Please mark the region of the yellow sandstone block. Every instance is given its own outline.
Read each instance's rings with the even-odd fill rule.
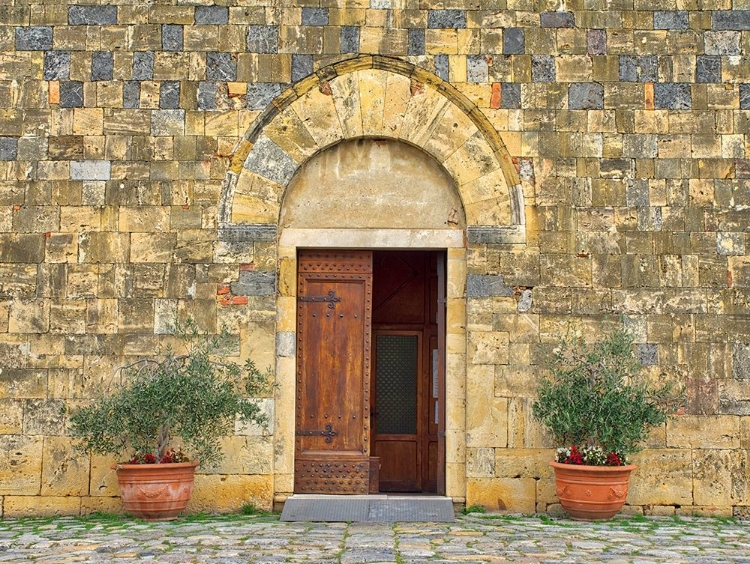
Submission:
[[[479,505],[491,511],[507,511],[515,513],[534,513],[536,509],[535,497],[536,491],[535,479],[531,478],[467,478],[467,497],[466,506]]]

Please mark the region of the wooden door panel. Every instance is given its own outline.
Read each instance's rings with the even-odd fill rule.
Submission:
[[[371,253],[359,251],[300,251],[298,280],[297,375],[295,464],[295,493],[367,493],[369,486],[370,342],[371,336],[372,270]]]
[[[380,478],[379,483],[381,491],[397,491],[401,492],[416,491],[421,491],[420,469],[414,462],[418,457],[418,443],[416,435],[410,439],[402,436],[393,436],[391,441],[388,436],[379,436],[376,446],[376,454],[380,459]]]

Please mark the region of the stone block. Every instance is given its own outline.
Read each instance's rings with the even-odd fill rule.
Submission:
[[[696,83],[718,83],[722,82],[721,61],[721,57],[717,56],[698,56],[696,59]]]
[[[91,81],[107,81],[112,80],[114,67],[114,61],[113,54],[109,52],[100,51],[92,53]]]
[[[80,25],[100,26],[117,24],[117,18],[118,10],[117,6],[108,5],[96,6],[91,6],[76,5],[68,7],[68,23],[73,26]]]
[[[467,27],[467,18],[465,10],[449,9],[445,9],[441,10],[428,10],[428,28],[433,29],[461,29]]]
[[[509,335],[505,332],[481,332],[475,331],[470,333],[468,344],[468,354],[471,363],[477,365],[490,364],[495,365],[508,363],[509,347]]]
[[[83,83],[78,81],[61,81],[59,85],[59,96],[60,94],[59,104],[61,108],[79,108],[83,107]]]
[[[542,12],[540,15],[540,28],[571,28],[575,27],[575,17],[573,12],[561,11],[553,11],[549,12]]]
[[[273,503],[273,475],[205,475],[197,474],[195,480],[195,488],[191,499],[186,509],[187,514],[206,512],[226,512],[239,510],[243,505],[250,504],[261,510],[271,510]]]
[[[0,435],[20,435],[22,431],[23,412],[21,400],[16,398],[9,398],[0,399]],[[0,382],[0,395],[4,395],[9,390]]]
[[[261,110],[266,108],[272,101],[275,98],[281,94],[281,85],[277,83],[252,83],[247,85],[246,102],[246,107],[251,110]],[[310,72],[312,72],[312,60],[310,60]]]
[[[70,51],[49,51],[45,53],[43,76],[44,80],[52,81],[59,80],[69,80],[70,70],[71,55]]]
[[[88,494],[89,488],[89,457],[73,450],[72,441],[69,437],[46,437],[44,441],[43,454],[43,468],[41,480],[41,496],[82,496]]]
[[[49,26],[29,26],[27,27],[17,27],[15,31],[15,48],[19,51],[50,51],[53,47],[53,28]]]
[[[151,136],[166,136],[183,135],[185,128],[185,110],[179,109],[170,109],[168,110],[159,110],[152,112],[151,121]]]
[[[255,173],[272,181],[285,186],[291,179],[298,167],[297,163],[285,152],[277,145],[263,134],[256,142],[251,152],[248,156],[244,164],[245,168]]]
[[[302,26],[324,26],[328,25],[329,19],[329,12],[327,8],[307,7],[302,7]]]
[[[467,477],[493,477],[495,474],[495,448],[470,448],[466,450],[466,473]]]
[[[161,109],[179,109],[180,89],[180,81],[165,81],[160,84],[159,107]]]
[[[216,81],[232,81],[236,80],[237,74],[237,62],[231,53],[210,52],[206,54],[206,79]]]
[[[568,102],[570,110],[583,110],[602,109],[604,101],[604,89],[602,85],[597,83],[572,83],[569,88],[568,93]]]
[[[655,11],[653,15],[653,25],[654,29],[681,30],[687,30],[689,23],[689,15],[687,11]]]
[[[70,164],[70,174],[72,180],[109,180],[111,175],[111,165],[110,161],[102,160],[86,160],[82,161],[72,161]]]
[[[740,466],[739,452],[726,450],[693,450],[693,504],[698,506],[727,507],[732,506],[732,476],[734,472],[744,473]]]
[[[448,55],[442,54],[438,54],[434,56],[435,74],[443,80],[448,81],[449,79],[449,60]]]
[[[740,55],[741,51],[741,32],[737,31],[707,31],[704,33],[705,55],[724,56]]]
[[[313,60],[312,55],[300,54],[292,54],[292,60],[291,73],[292,82],[296,82],[313,73]],[[342,28],[342,52],[353,52],[351,51],[343,51],[345,45],[344,36],[344,28]],[[346,43],[347,48],[351,48],[351,43]],[[357,31],[357,47],[358,45],[359,37]]]
[[[516,513],[533,514],[536,510],[536,481],[531,478],[477,478],[467,478],[467,493],[466,506],[479,505],[490,511],[506,511]]]
[[[18,139],[14,137],[0,137],[0,161],[12,161],[16,159],[18,152]]]
[[[488,80],[488,64],[487,57],[483,55],[469,55],[466,60],[467,72],[467,82],[485,84]]]
[[[0,495],[9,496],[38,496],[41,490],[41,482],[43,447],[43,438],[18,435],[0,435]],[[8,497],[5,497],[5,517],[9,517],[8,510]]]
[[[229,18],[229,7],[212,5],[210,6],[197,6],[195,9],[195,25],[217,25],[228,24]]]
[[[77,497],[53,496],[25,495],[19,496],[9,495],[5,497],[4,506],[4,518],[44,517],[80,515],[81,500]]]
[[[408,41],[407,54],[412,56],[417,55],[424,55],[426,51],[425,34],[425,30],[412,28],[408,30]],[[343,44],[342,46],[342,53],[343,51]]]
[[[176,24],[164,24],[161,26],[162,44],[162,48],[166,51],[182,51],[184,46],[184,26]]]
[[[632,505],[693,505],[693,475],[691,450],[685,449],[663,449],[661,450],[648,450],[633,456],[631,462],[638,466],[631,476],[628,498],[628,503]]]
[[[155,55],[153,51],[136,51],[133,55],[133,63],[131,75],[132,80],[142,81],[153,79],[154,63]]]
[[[246,42],[247,51],[253,53],[277,53],[279,48],[279,26],[273,25],[249,25],[247,31]]]
[[[554,82],[556,79],[555,62],[554,57],[547,55],[533,55],[531,69],[532,82]]]
[[[692,108],[692,102],[691,89],[689,84],[677,83],[659,83],[654,85],[655,107],[657,109],[684,110]]]
[[[515,27],[511,27],[503,30],[502,54],[507,55],[521,54],[525,53],[525,33],[523,28]]]
[[[750,30],[750,10],[717,10],[712,12],[712,30],[734,30],[743,31]]]

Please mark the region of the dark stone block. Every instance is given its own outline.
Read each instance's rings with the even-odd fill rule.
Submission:
[[[184,46],[183,31],[183,25],[165,24],[162,27],[162,48],[166,51],[182,51]]]
[[[691,90],[689,84],[681,83],[658,83],[654,85],[655,105],[655,109],[663,109],[682,110],[691,109],[692,105]]]
[[[27,50],[33,50],[48,51],[52,49],[53,45],[53,31],[52,27],[46,26],[31,26],[29,27],[17,27],[15,31],[15,48],[20,51]]]
[[[123,85],[123,107],[130,109],[139,108],[140,102],[140,83],[137,81],[126,81]]]
[[[17,155],[18,143],[18,139],[14,137],[0,137],[0,161],[11,161],[15,159]]]
[[[537,56],[532,56],[532,82],[554,82],[556,78],[555,64],[554,57],[550,55],[541,55]]]
[[[501,83],[501,108],[506,109],[521,109],[521,85],[517,83]]]
[[[110,52],[100,52],[102,51],[92,53],[92,60],[91,81],[105,81],[112,80],[114,63],[113,58],[113,54]]]
[[[133,57],[132,80],[151,80],[153,77],[154,53],[149,51],[140,51],[134,53]]]
[[[687,30],[689,26],[688,11],[655,11],[653,17],[653,23],[654,29],[681,30]]]
[[[249,110],[262,110],[275,98],[281,94],[281,85],[277,83],[254,83],[248,84],[248,88],[246,98],[246,105]]]
[[[275,272],[263,271],[241,271],[239,277],[239,281],[231,283],[231,290],[234,295],[253,296],[270,296],[275,295],[276,287],[276,277]]]
[[[83,83],[79,81],[60,81],[60,107],[65,108],[78,108],[83,107]]]
[[[467,26],[466,10],[459,10],[454,9],[450,10],[428,10],[428,28],[433,29],[460,29],[468,27]]]
[[[303,7],[302,10],[302,26],[323,26],[328,25],[329,19],[328,8]]]
[[[312,55],[302,54],[292,54],[292,69],[291,73],[292,82],[296,82],[313,73],[313,59]],[[342,28],[342,53],[344,44],[343,39],[344,29],[348,28]],[[357,30],[357,44],[358,42],[358,28],[353,28]]]
[[[575,27],[575,18],[573,12],[557,11],[552,12],[542,12],[540,15],[540,26],[543,28],[571,28]]]
[[[512,54],[523,54],[525,51],[525,33],[523,28],[507,28],[503,30],[503,54],[509,55]]]
[[[722,83],[721,76],[721,57],[717,56],[702,56],[698,55],[696,59],[696,83]]]
[[[343,26],[341,29],[341,34],[340,38],[341,44],[341,53],[359,53],[360,33],[360,28],[357,26]]]
[[[750,10],[729,10],[727,11],[714,11],[712,14],[712,30],[733,30],[737,31],[750,30]]]
[[[250,225],[233,226],[220,228],[218,236],[220,241],[236,242],[251,241],[276,241],[277,233],[277,229],[275,225],[271,224],[248,224]]]
[[[443,80],[448,81],[449,79],[449,60],[448,55],[443,54],[439,54],[434,57],[435,73],[436,75]]]
[[[195,12],[195,25],[217,25],[228,24],[228,19],[229,11],[228,7],[222,6],[197,6]]]
[[[249,25],[246,38],[247,46],[247,51],[257,53],[267,53],[269,54],[278,52],[279,29],[278,25]]]
[[[265,136],[261,136],[256,141],[244,164],[245,168],[273,181],[279,184],[286,186],[296,171],[299,165],[282,149],[272,141]]]
[[[740,109],[746,110],[750,109],[750,84],[739,84],[740,100]]]
[[[639,82],[658,82],[658,59],[656,55],[645,55],[638,58],[638,63],[639,67],[638,72],[638,78]]]
[[[45,54],[43,79],[49,81],[67,80],[69,78],[71,55],[70,51],[50,51]]]
[[[638,69],[636,57],[631,55],[621,55],[619,58],[619,77],[622,82],[638,82]]]
[[[424,55],[426,51],[425,34],[425,29],[412,28],[408,30],[408,55]]]
[[[639,343],[637,346],[637,356],[639,363],[643,366],[653,366],[658,364],[658,348],[656,344],[644,343]]]
[[[732,360],[732,377],[736,379],[745,380],[750,380],[750,344],[738,343],[733,343]]]
[[[70,25],[113,25],[117,24],[117,6],[106,5],[98,6],[90,6],[70,6],[68,10],[68,21]]]
[[[468,275],[467,280],[467,296],[476,298],[493,297],[509,297],[513,295],[513,289],[505,284],[504,279],[502,275]]]
[[[160,94],[159,105],[160,109],[179,109],[180,87],[180,81],[163,81],[160,87]]]
[[[603,55],[607,53],[607,39],[606,30],[602,29],[587,30],[587,51],[589,55]]]
[[[208,52],[206,62],[206,76],[208,80],[223,81],[232,81],[236,80],[237,68],[237,64],[236,60],[231,53],[221,52]]]
[[[197,96],[198,108],[202,110],[207,110],[216,109],[217,105],[216,101],[218,93],[218,88],[215,82],[209,82],[203,81],[199,83]]]
[[[597,83],[572,83],[569,88],[568,95],[569,109],[576,110],[603,109],[603,104],[604,90],[602,85]]]
[[[624,55],[619,57],[619,72],[620,80],[626,82],[658,82],[658,58],[654,55],[640,56],[638,57],[630,55]]]

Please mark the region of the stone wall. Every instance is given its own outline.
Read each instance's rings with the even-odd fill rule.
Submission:
[[[111,461],[73,453],[60,407],[85,401],[108,383],[114,368],[169,341],[167,323],[177,315],[191,315],[209,332],[228,324],[237,340],[237,357],[277,368],[294,348],[282,330],[287,297],[278,302],[276,228],[237,214],[238,222],[262,223],[222,234],[221,216],[232,172],[241,168],[271,103],[302,96],[314,71],[324,93],[329,70],[345,60],[383,54],[393,67],[452,97],[468,117],[494,127],[515,170],[525,201],[525,241],[496,238],[491,228],[468,237],[461,315],[448,321],[465,329],[461,367],[448,363],[449,378],[458,373],[466,410],[450,414],[464,434],[454,450],[450,489],[465,503],[526,512],[556,508],[548,464],[551,444],[529,417],[531,398],[552,344],[570,325],[591,339],[622,314],[636,336],[638,357],[653,377],[674,376],[686,383],[690,399],[685,414],[654,433],[639,462],[629,500],[633,511],[748,514],[750,427],[750,241],[750,161],[746,157],[750,125],[750,4],[744,0],[572,2],[508,0],[244,0],[146,3],[124,0],[112,5],[10,2],[0,9],[0,515],[118,511]],[[192,510],[229,510],[249,501],[264,508],[289,488],[275,481],[274,428],[267,437],[243,430],[226,440],[229,455],[221,468],[200,474]],[[268,194],[266,214],[282,205],[283,193]],[[287,397],[265,403],[277,419]],[[338,108],[326,117],[346,130]],[[481,199],[463,204],[483,214]],[[296,164],[310,156],[287,151]],[[461,171],[446,168],[461,187]],[[426,128],[436,116],[417,117]]]

